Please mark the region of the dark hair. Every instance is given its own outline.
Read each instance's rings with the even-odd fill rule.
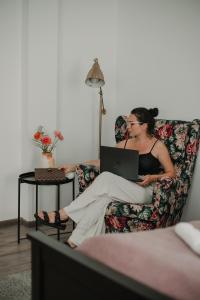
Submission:
[[[157,116],[159,111],[158,108],[156,108],[148,109],[143,107],[139,107],[134,109],[131,111],[131,114],[134,114],[137,118],[138,121],[142,123],[147,123],[147,133],[151,135],[152,135],[154,130],[155,121],[154,117],[156,117]]]

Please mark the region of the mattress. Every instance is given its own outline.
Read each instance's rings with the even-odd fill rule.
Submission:
[[[77,249],[86,255],[91,257],[99,261],[115,270],[165,294],[175,299],[188,300],[200,300],[200,256],[194,253],[189,246],[184,243],[176,234],[173,226],[167,228],[148,231],[129,233],[121,233],[101,235],[96,237],[91,238],[83,242]],[[200,221],[194,221],[190,223],[200,230]]]

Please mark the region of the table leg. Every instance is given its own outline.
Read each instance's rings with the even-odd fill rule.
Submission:
[[[58,183],[57,188],[57,209],[59,212],[60,208],[60,186]],[[60,240],[60,231],[61,230],[57,229],[57,239]]]
[[[38,213],[38,186],[36,183],[36,216]],[[35,228],[37,232],[38,229],[38,221],[36,217],[35,224]]]
[[[72,200],[75,200],[75,179],[73,179],[72,186]],[[75,228],[75,223],[73,220],[72,227],[73,225],[73,231]]]
[[[75,197],[75,179],[73,179],[72,188],[72,198],[74,201]]]
[[[21,226],[20,221],[20,199],[21,193],[20,194],[21,189],[20,191],[21,185],[21,180],[19,177],[18,182],[18,245],[20,242],[20,224]]]

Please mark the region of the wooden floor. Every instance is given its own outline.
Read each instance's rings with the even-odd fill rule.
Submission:
[[[31,244],[29,240],[25,239],[21,240],[19,245],[17,242],[17,224],[12,225],[7,225],[3,227],[0,227],[0,278],[6,275],[23,271],[31,269],[31,253],[30,248]],[[27,233],[35,229],[36,228],[31,228],[21,225],[21,237],[25,237]],[[46,226],[43,226],[39,229],[47,234],[57,233],[57,229],[52,229]],[[61,243],[68,238],[70,234],[66,233],[61,235]],[[66,232],[73,230],[72,229],[72,223],[67,224]],[[52,238],[58,238],[55,234]]]

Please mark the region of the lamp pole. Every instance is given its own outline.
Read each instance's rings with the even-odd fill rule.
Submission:
[[[92,67],[89,71],[86,78],[85,82],[88,86],[96,88],[100,88],[99,93],[100,97],[99,108],[99,132],[98,151],[98,158],[100,158],[100,151],[101,141],[102,123],[102,114],[106,114],[106,111],[104,107],[103,99],[103,95],[102,88],[101,88],[105,83],[103,74],[98,63],[98,59],[96,57],[94,60],[94,63]]]
[[[105,106],[104,108],[103,96],[103,92],[101,86],[99,92],[100,97],[99,108],[99,138],[98,157],[100,160],[100,150],[101,142],[102,126],[102,115],[105,115],[106,113]]]

